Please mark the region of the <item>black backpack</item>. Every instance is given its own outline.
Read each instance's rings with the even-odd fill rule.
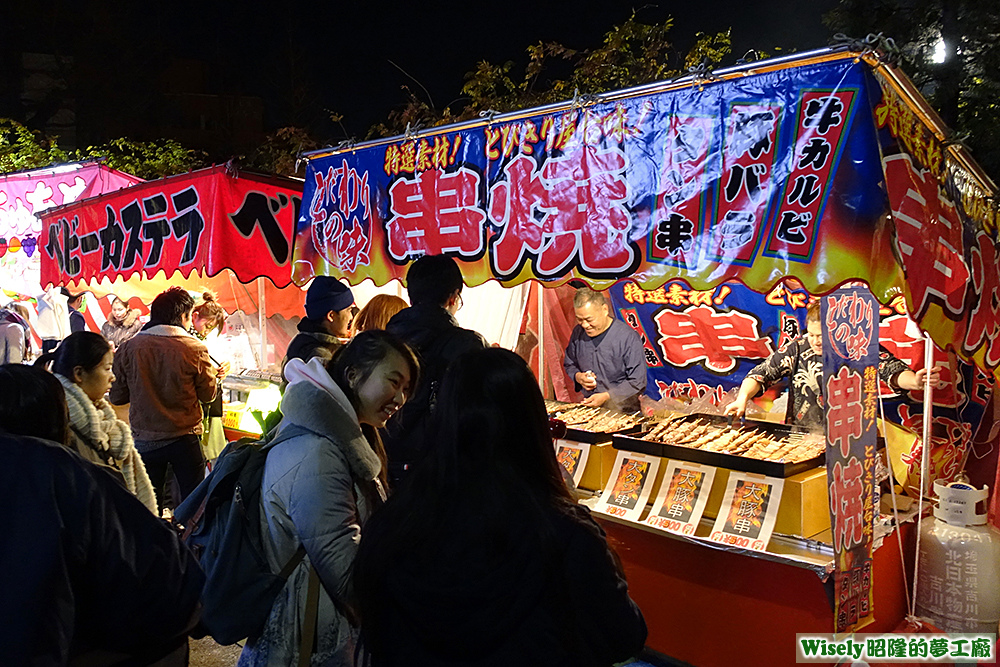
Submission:
[[[305,551],[302,546],[278,574],[271,571],[264,551],[261,527],[261,487],[265,462],[269,450],[283,441],[309,431],[299,426],[289,425],[277,437],[273,431],[260,440],[245,438],[229,443],[219,456],[209,476],[175,509],[174,522],[182,527],[182,538],[197,556],[207,578],[202,595],[201,625],[219,644],[232,644],[244,639],[258,637],[262,631],[276,597],[290,575],[303,559]]]

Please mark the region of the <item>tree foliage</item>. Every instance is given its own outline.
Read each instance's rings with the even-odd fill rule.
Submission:
[[[71,160],[66,152],[60,149],[55,138],[47,136],[40,132],[31,130],[24,125],[12,119],[0,118],[0,173],[8,173],[37,168]]]
[[[831,29],[859,38],[874,33],[881,33],[895,42],[902,59],[901,65],[945,121],[971,150],[977,160],[996,182],[1000,179],[1000,44],[1000,4],[995,0],[841,0],[839,5],[824,18]],[[939,41],[943,41],[944,62],[933,62]]]
[[[717,66],[730,51],[730,31],[713,34],[697,33],[695,46],[686,54],[679,54],[668,36],[674,23],[669,18],[661,23],[645,24],[634,15],[605,34],[601,45],[593,49],[575,50],[557,42],[541,42],[527,48],[527,62],[522,68],[509,61],[499,65],[482,60],[466,77],[458,107],[448,106],[439,110],[404,85],[407,101],[402,108],[391,111],[386,121],[371,128],[368,138],[402,134],[408,128],[434,126],[472,119],[485,112],[502,113],[571,99],[576,95],[591,95],[671,78],[687,73],[688,68],[703,64]]]
[[[305,129],[293,126],[281,128],[266,137],[265,142],[252,153],[240,162],[243,167],[260,172],[277,174],[287,176],[293,176],[297,175],[298,157],[301,153],[321,148],[320,142],[316,139]]]
[[[168,139],[144,142],[121,138],[96,146],[91,146],[81,150],[65,151],[58,146],[58,138],[28,128],[19,122],[0,117],[0,174],[47,167],[55,164],[101,158],[109,167],[146,179],[151,179],[181,173],[205,166],[205,156],[203,152],[185,148],[176,141]]]
[[[82,160],[93,158],[103,158],[106,164],[113,168],[148,180],[182,173],[206,166],[206,154],[201,151],[185,148],[177,141],[170,139],[163,139],[143,142],[124,138],[119,138],[102,145],[89,147],[75,153],[75,159]]]

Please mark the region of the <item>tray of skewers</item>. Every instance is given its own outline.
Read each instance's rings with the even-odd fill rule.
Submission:
[[[750,420],[731,423],[728,417],[715,415],[693,414],[672,416],[657,423],[650,424],[640,433],[613,435],[613,444],[615,448],[746,472],[784,478],[817,467],[825,461],[825,439],[821,433],[815,433],[795,426]]]
[[[563,403],[546,400],[546,408],[549,416],[562,420],[567,426],[566,439],[578,442],[597,443],[611,441],[613,434],[638,432],[646,420],[642,416],[619,413],[605,408],[585,406],[573,403]]]

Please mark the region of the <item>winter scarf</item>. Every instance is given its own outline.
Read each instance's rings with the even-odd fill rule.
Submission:
[[[135,449],[130,427],[124,422],[118,420],[110,404],[103,398],[97,402],[92,401],[77,384],[61,375],[55,374],[65,389],[70,422],[86,439],[86,444],[94,448],[103,456],[109,456],[116,461],[124,478],[126,486],[145,506],[158,515],[156,500],[152,485],[139,454]]]

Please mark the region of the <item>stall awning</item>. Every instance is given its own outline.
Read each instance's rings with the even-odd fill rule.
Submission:
[[[205,287],[217,292],[224,308],[256,311],[256,289],[246,290],[242,285],[263,277],[268,283],[267,311],[288,316],[301,315],[304,296],[291,282],[290,260],[295,219],[301,199],[301,182],[293,179],[234,172],[226,166],[219,166],[149,182],[121,191],[44,212],[42,238],[42,286],[63,284],[101,294],[115,291],[149,300],[169,285],[180,284],[194,292]]]
[[[872,53],[824,50],[631,89],[310,155],[293,259],[293,279],[301,284],[317,274],[344,276],[353,283],[369,277],[379,284],[404,276],[408,262],[419,255],[445,253],[458,258],[468,285],[496,280],[507,286],[534,279],[553,286],[578,278],[600,289],[626,278],[647,291],[679,279],[695,290],[708,290],[734,279],[763,295],[785,277],[794,277],[812,294],[824,294],[849,281],[864,281],[883,304],[905,294],[910,314],[940,343],[992,370],[1000,363],[1000,342],[999,283],[995,187],[963,149],[948,143],[946,132],[901,72]]]
[[[38,214],[48,209],[141,183],[142,179],[121,172],[95,161],[56,165],[50,167],[0,175],[0,280],[4,289],[21,294],[35,296],[40,292],[40,256],[42,224]]]

